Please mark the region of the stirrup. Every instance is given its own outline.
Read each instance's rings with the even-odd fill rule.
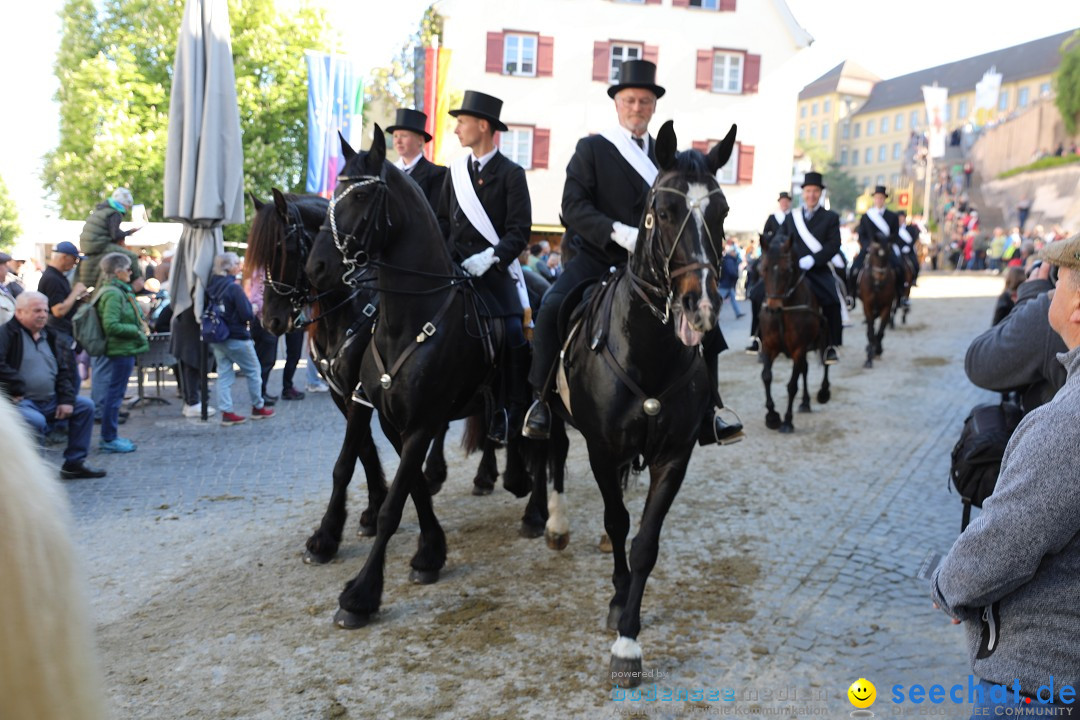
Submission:
[[[487,438],[492,441],[500,445],[505,445],[508,441],[509,415],[506,408],[499,408],[494,411],[491,422],[488,429]]]
[[[521,435],[526,438],[536,440],[549,440],[551,428],[551,418],[549,406],[542,399],[536,398],[528,410],[523,421]]]
[[[750,345],[745,349],[745,353],[749,355],[758,355],[761,351],[761,345],[760,340],[757,336],[753,336]]]
[[[711,417],[704,423],[699,434],[698,444],[702,446],[714,444],[727,445],[737,443],[745,438],[744,427],[737,413],[729,408],[722,407],[717,409]],[[721,418],[719,413],[726,410],[734,416],[735,421],[730,423]]]

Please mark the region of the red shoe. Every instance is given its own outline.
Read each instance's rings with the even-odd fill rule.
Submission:
[[[264,406],[263,408],[252,408],[251,417],[254,420],[269,418],[274,415],[274,410]]]
[[[223,425],[234,425],[246,422],[247,418],[231,412],[223,412],[221,421]]]

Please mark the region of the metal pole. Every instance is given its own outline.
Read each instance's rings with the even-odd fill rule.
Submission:
[[[930,203],[933,172],[933,160],[928,143],[927,162],[924,180],[924,219],[929,229],[930,220],[934,217]]]
[[[201,407],[201,418],[204,422],[208,420],[208,384],[207,371],[208,361],[207,354],[208,344],[200,339],[199,344],[199,365],[200,385]]]

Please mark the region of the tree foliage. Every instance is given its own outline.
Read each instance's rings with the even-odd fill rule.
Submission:
[[[443,31],[443,18],[431,4],[425,11],[417,30],[402,47],[400,51],[386,67],[374,68],[365,91],[365,108],[376,107],[382,102],[392,107],[416,107],[415,87],[417,54],[418,49],[431,47],[433,43],[441,39]]]
[[[816,141],[801,139],[796,140],[796,148],[809,158],[813,169],[820,172],[829,167],[832,160],[831,152],[823,145]]]
[[[1061,63],[1054,79],[1057,106],[1062,116],[1068,135],[1074,135],[1077,131],[1077,119],[1080,114],[1080,29],[1061,45]]]
[[[9,250],[13,247],[15,240],[22,234],[22,229],[19,223],[16,205],[8,190],[4,181],[0,178],[0,250]]]
[[[43,179],[63,219],[83,219],[116,185],[130,187],[137,202],[145,204],[152,219],[161,219],[165,149],[173,63],[184,6],[183,0],[66,0],[62,15],[63,39],[54,70],[60,82],[60,142],[46,157]],[[291,191],[302,191],[307,151],[307,81],[304,51],[332,49],[336,41],[323,9],[306,0],[293,11],[284,13],[273,0],[229,0],[238,103],[243,137],[245,189],[266,196],[273,185]],[[243,235],[243,228],[226,229],[227,236]]]
[[[843,171],[839,165],[831,162],[827,173],[828,195],[830,202],[830,206],[833,211],[841,212],[855,209],[857,197],[862,193],[855,178]]]

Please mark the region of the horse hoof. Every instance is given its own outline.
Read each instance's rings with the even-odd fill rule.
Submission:
[[[824,389],[819,390],[817,397],[819,404],[826,404],[831,398],[831,391]]]
[[[794,432],[793,424],[789,423],[783,423],[778,429],[780,433],[785,434],[790,434]]]
[[[867,359],[864,363],[863,368],[866,369],[870,369],[874,366],[871,359]]]
[[[330,562],[334,558],[334,553],[328,554],[321,554],[315,553],[309,549],[306,549],[303,558],[303,562],[308,565],[324,565]]]
[[[527,539],[534,539],[544,535],[545,531],[543,525],[537,526],[524,521],[523,520],[519,528],[519,537]]]
[[[485,496],[490,495],[493,491],[493,486],[474,483],[472,491],[472,495],[477,496]]]
[[[546,543],[549,548],[553,550],[560,551],[564,550],[568,546],[569,540],[569,533],[556,533],[545,530],[544,534]]]
[[[883,349],[879,347],[875,351],[875,357],[879,357],[880,358],[883,354]]]
[[[642,680],[642,658],[622,658],[612,655],[609,671],[611,685],[629,688],[640,686]]]
[[[778,429],[781,425],[781,421],[779,415],[767,415],[766,420],[766,427],[769,429],[774,430]]]
[[[357,534],[358,537],[374,537],[377,533],[377,526],[361,523],[358,529]]]
[[[808,403],[806,404],[801,404],[798,409],[798,412],[803,413],[811,413],[811,407]]]
[[[419,585],[428,585],[436,583],[439,579],[440,573],[439,569],[431,570],[420,570],[413,568],[410,573],[409,579],[411,583]]]
[[[371,617],[369,614],[354,613],[339,607],[334,616],[334,623],[337,627],[350,630],[363,628],[370,623]]]
[[[600,539],[598,544],[598,548],[600,552],[609,554],[613,552],[613,546],[610,537],[605,533]]]

